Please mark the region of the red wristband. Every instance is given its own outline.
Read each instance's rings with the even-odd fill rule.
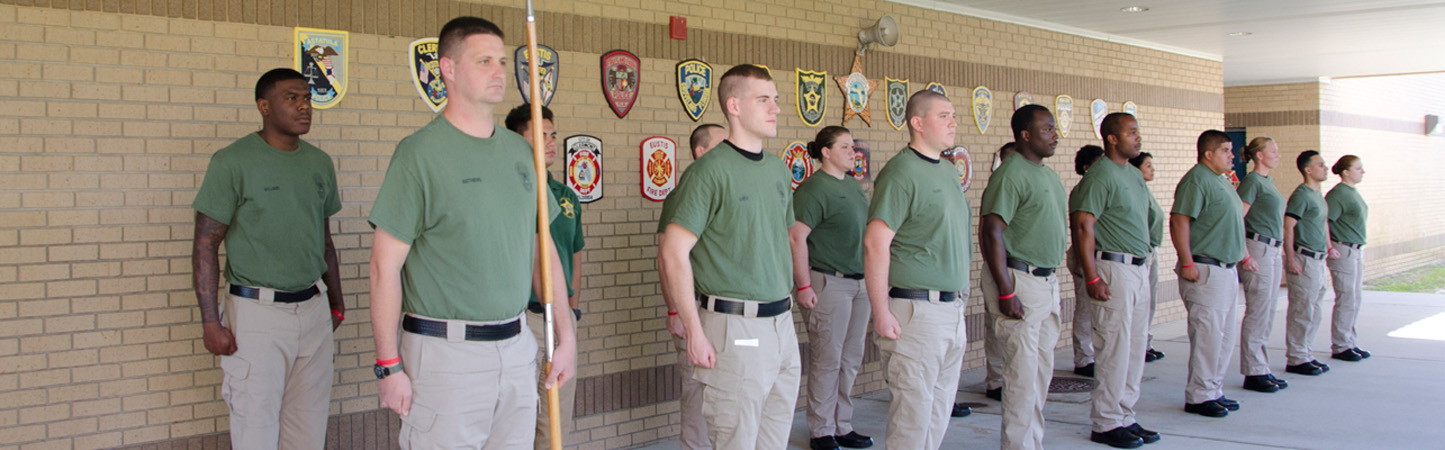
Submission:
[[[666,314],[668,314],[668,316],[676,316],[680,314],[676,311],[670,311]]]
[[[337,317],[339,320],[343,320],[344,322],[344,315],[341,311],[334,309],[331,310],[331,311],[333,315]]]
[[[1101,277],[1097,276],[1095,278],[1087,282],[1086,285],[1091,285],[1095,284],[1101,280]]]
[[[805,286],[797,288],[796,291],[800,292],[800,291],[811,288],[811,284]]]
[[[1183,265],[1179,268],[1184,269],[1194,267],[1194,263],[1189,263],[1191,264]]]
[[[394,365],[400,363],[401,357],[399,356],[392,359],[386,360],[377,359],[376,362],[377,365],[385,367]]]
[[[1017,294],[1018,293],[1014,292],[1007,295],[999,297],[999,300],[1005,300],[1010,299],[1016,297]]]

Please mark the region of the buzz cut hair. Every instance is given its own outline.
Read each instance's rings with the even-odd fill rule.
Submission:
[[[468,16],[461,16],[451,20],[442,27],[438,39],[438,57],[456,57],[453,53],[460,47],[460,43],[472,35],[483,34],[495,35],[500,39],[505,39],[504,34],[498,26],[492,22],[478,17]]]
[[[773,80],[768,70],[754,64],[740,64],[731,68],[722,75],[717,84],[717,93],[719,102],[723,107],[726,116],[727,100],[740,94],[742,78],[749,78],[772,82]]]
[[[1027,130],[1035,121],[1040,120],[1038,114],[1041,112],[1047,115],[1053,114],[1046,107],[1036,104],[1029,104],[1020,108],[1013,113],[1010,123],[1015,142],[1022,141],[1022,132]]]
[[[1231,141],[1229,135],[1222,131],[1211,129],[1203,132],[1196,141],[1197,158],[1203,159],[1206,153],[1215,149],[1222,143],[1226,143]]]
[[[296,79],[299,80],[307,80],[304,76],[295,70],[288,68],[275,68],[263,74],[258,80],[255,87],[255,100],[259,100],[265,97],[278,82]]]
[[[948,98],[942,94],[928,89],[924,89],[914,93],[909,98],[906,104],[905,111],[905,121],[911,134],[915,131],[911,119],[924,116],[931,105],[935,101],[949,102]]]
[[[711,123],[708,123],[697,126],[692,132],[689,139],[689,149],[695,152],[699,147],[709,143],[708,141],[712,129],[725,129],[720,125]],[[716,145],[718,143],[710,143],[709,148]]]
[[[1121,112],[1115,112],[1107,115],[1103,120],[1100,127],[1100,134],[1103,136],[1106,143],[1109,136],[1117,135],[1123,127],[1123,123],[1128,119],[1138,120],[1132,114]]]

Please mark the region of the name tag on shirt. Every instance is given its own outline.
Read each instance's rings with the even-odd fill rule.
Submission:
[[[740,347],[759,347],[759,339],[753,338],[755,339],[738,339],[734,341],[734,345]]]

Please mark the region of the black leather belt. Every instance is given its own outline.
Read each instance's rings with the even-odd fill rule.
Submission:
[[[1345,242],[1339,241],[1335,241],[1336,243],[1356,250],[1361,249],[1363,245],[1361,244],[1356,244]]]
[[[1226,263],[1210,257],[1198,255],[1192,255],[1193,262],[1211,265],[1227,269],[1233,269],[1238,263]]]
[[[1257,240],[1258,241],[1274,247],[1281,247],[1283,242],[1279,240],[1250,231],[1247,231],[1245,235],[1249,239]]]
[[[856,280],[860,280],[864,279],[864,275],[860,273],[856,274],[844,274],[840,272],[818,268],[816,267],[811,267],[812,271],[843,278]]]
[[[468,341],[497,341],[507,339],[518,335],[522,329],[520,320],[515,320],[506,323],[490,325],[465,325],[464,339]],[[443,321],[430,320],[408,315],[402,319],[402,327],[404,331],[422,335],[445,338],[447,337],[447,323]]]
[[[1047,277],[1053,274],[1056,268],[1032,267],[1019,260],[1011,258],[1006,258],[1006,266],[1010,268],[1022,271],[1038,277]]]
[[[746,302],[742,301],[730,300],[709,296],[702,294],[696,294],[700,307],[706,307],[706,303],[709,299],[713,300],[712,311],[725,314],[746,316]],[[761,318],[767,318],[777,316],[791,310],[791,297],[771,302],[758,302],[756,317]]]
[[[317,286],[315,284],[304,290],[296,292],[287,292],[278,290],[274,292],[273,301],[277,303],[296,303],[308,300],[316,296],[320,292]],[[260,295],[262,289],[253,287],[234,285],[230,285],[229,290],[230,294],[242,297],[254,299],[259,299]]]
[[[1319,252],[1303,247],[1299,246],[1295,246],[1295,250],[1300,254],[1307,257],[1317,260],[1321,260],[1326,258],[1328,252]]]
[[[960,297],[957,292],[947,291],[934,291],[918,289],[909,289],[892,287],[889,291],[890,298],[897,298],[913,300],[926,301],[930,300],[930,293],[937,292],[939,302],[952,302],[958,300]]]
[[[1142,266],[1147,262],[1147,258],[1135,256],[1130,254],[1104,251],[1100,251],[1095,254],[1101,259],[1137,266]]]

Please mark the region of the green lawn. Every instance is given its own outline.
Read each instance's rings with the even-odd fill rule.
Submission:
[[[1436,265],[1421,268],[1402,273],[1371,280],[1365,284],[1367,289],[1398,292],[1429,293],[1445,293],[1445,265]]]

